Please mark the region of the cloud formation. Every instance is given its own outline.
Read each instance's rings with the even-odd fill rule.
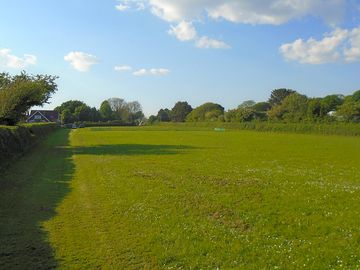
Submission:
[[[121,66],[115,66],[114,69],[115,71],[120,72],[125,72],[133,70],[131,69],[133,68],[127,65],[123,65]]]
[[[212,39],[205,36],[197,40],[196,45],[196,47],[206,49],[229,49],[230,47],[229,45],[224,42],[220,40]]]
[[[118,10],[123,11],[130,9],[147,9],[156,16],[170,23],[177,23],[177,26],[171,26],[169,32],[180,40],[185,41],[194,40],[197,35],[193,23],[206,19],[215,20],[224,20],[235,23],[250,24],[261,24],[278,25],[286,23],[292,20],[299,19],[308,16],[318,17],[321,18],[330,25],[335,25],[340,22],[345,12],[348,0],[249,0],[152,0],[118,0],[119,4],[116,6]],[[221,41],[217,42],[208,42],[211,41],[218,41],[206,37],[202,37],[196,43],[198,48],[223,48],[225,43],[220,46]]]
[[[28,67],[26,66],[36,65],[37,61],[37,57],[34,55],[28,54],[24,54],[24,56],[23,57],[19,57],[12,54],[10,49],[4,48],[5,49],[0,49],[0,66],[5,66],[3,67],[9,68],[20,69]]]
[[[74,69],[79,71],[82,72],[86,72],[90,70],[92,66],[99,63],[99,61],[96,56],[82,52],[74,51],[76,52],[71,52],[67,54],[64,58],[65,61],[69,62]]]
[[[360,60],[360,27],[350,30],[338,28],[330,33],[324,35],[323,39],[319,40],[313,38],[307,39],[309,40],[298,39],[291,43],[283,44],[280,48],[280,52],[286,60],[295,61],[305,64],[321,64],[339,62],[344,62],[348,63],[358,61]]]
[[[147,69],[143,68],[138,70],[137,70],[134,72],[133,73],[134,76],[144,76],[148,75],[157,76],[165,76],[169,74],[170,72],[170,70],[163,68],[157,68]]]
[[[176,26],[169,26],[171,27],[168,33],[175,36],[175,37],[181,41],[189,41],[195,39],[197,36],[197,32],[192,23],[190,22],[182,21]]]

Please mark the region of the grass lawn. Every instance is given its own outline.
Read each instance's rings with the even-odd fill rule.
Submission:
[[[360,137],[350,137],[267,133],[244,131],[217,132],[201,129],[168,130],[164,127],[151,128],[89,128],[70,131],[61,130],[50,136],[48,140],[13,166],[0,179],[0,269],[48,268],[57,267],[61,269],[299,269],[360,269]]]

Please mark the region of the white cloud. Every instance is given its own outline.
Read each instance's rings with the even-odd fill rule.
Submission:
[[[193,24],[206,18],[213,20],[226,20],[234,23],[253,24],[261,24],[280,25],[296,19],[300,19],[307,16],[319,17],[331,25],[335,25],[340,22],[345,12],[348,3],[347,0],[118,0],[117,10],[124,10],[131,8],[136,10],[149,9],[151,13],[165,21],[178,24],[175,26],[171,25],[168,33],[175,36],[181,41],[188,41],[196,39],[196,46],[200,48],[227,48],[231,47],[224,42],[218,40],[205,37],[198,39],[197,38],[197,31]]]
[[[10,49],[3,48],[5,49],[0,49],[0,65],[9,68],[19,69],[24,68],[31,65],[36,65],[37,61],[37,57],[34,55],[28,54],[24,54],[24,56],[23,57],[19,57],[12,54]]]
[[[339,28],[328,34],[324,35],[323,39],[319,40],[312,38],[307,40],[299,39],[291,43],[284,44],[280,47],[280,51],[284,58],[288,60],[297,61],[304,64],[322,64],[334,62],[352,62],[360,60],[360,27],[351,30],[341,29]]]
[[[164,76],[169,74],[170,72],[170,70],[163,68],[159,68],[157,69],[150,69],[150,74],[157,76]]]
[[[132,69],[132,67],[125,65],[121,65],[123,66],[115,66],[114,69],[115,71],[120,72],[124,72],[131,71]]]
[[[148,70],[144,68],[143,68],[133,72],[134,77],[135,76],[144,76],[148,75],[159,76],[164,76],[169,74],[170,72],[170,70],[163,68],[153,68]]]
[[[213,19],[223,19],[231,22],[253,24],[280,24],[309,15],[322,18],[329,23],[334,23],[339,22],[344,13],[347,2],[346,0],[253,0],[120,0],[120,3],[127,5],[130,3],[135,6],[140,4],[150,9],[153,14],[169,22],[180,22],[184,20],[190,21],[199,19],[204,15]]]
[[[119,4],[115,6],[117,10],[122,11],[124,11],[130,9],[130,6],[125,4],[119,3]]]
[[[99,62],[96,56],[82,52],[71,52],[65,56],[64,60],[70,63],[73,68],[79,71],[84,72],[89,71],[92,66],[99,63]]]
[[[144,76],[148,74],[148,71],[146,69],[142,68],[142,69],[137,70],[134,72],[133,73],[134,76]]]
[[[230,47],[229,45],[222,41],[214,39],[209,38],[205,36],[197,40],[196,45],[198,48],[209,49],[229,49]]]
[[[353,29],[349,34],[349,47],[346,48],[344,52],[346,62],[354,62],[360,60],[360,27],[357,28]]]
[[[168,32],[168,33],[177,37],[177,39],[181,40],[182,41],[188,41],[192,40],[196,38],[197,34],[196,30],[191,22],[182,21],[176,26],[171,26],[171,28]]]
[[[137,10],[137,11],[142,10],[146,8],[146,3],[145,5],[146,0],[121,0],[117,1],[120,2],[114,7],[118,10],[122,12],[130,9]]]

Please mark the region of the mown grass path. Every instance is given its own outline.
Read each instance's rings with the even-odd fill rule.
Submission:
[[[61,131],[48,140],[44,146],[24,159],[9,172],[5,186],[1,190],[1,221],[0,268],[15,263],[21,264],[30,258],[32,262],[67,269],[280,269],[358,269],[360,265],[360,139],[355,137],[323,136],[246,132],[180,131],[145,128],[95,128],[71,131],[68,144],[66,131]],[[27,166],[29,160],[37,160],[38,167]]]
[[[42,225],[43,222],[52,218],[56,215],[56,208],[70,190],[69,185],[74,169],[72,162],[70,149],[66,148],[69,144],[68,138],[69,130],[60,130],[45,140],[45,142],[39,145],[29,154],[13,165],[6,173],[2,172],[0,176],[0,269],[45,269],[54,268],[58,266],[53,249],[48,241],[48,236]]]

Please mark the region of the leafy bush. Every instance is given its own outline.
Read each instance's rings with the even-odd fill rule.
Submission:
[[[46,136],[56,129],[57,125],[52,123],[50,124],[37,123],[35,124],[25,124],[11,127],[7,126],[0,126],[0,168],[1,168],[7,165],[16,158],[24,153]]]

